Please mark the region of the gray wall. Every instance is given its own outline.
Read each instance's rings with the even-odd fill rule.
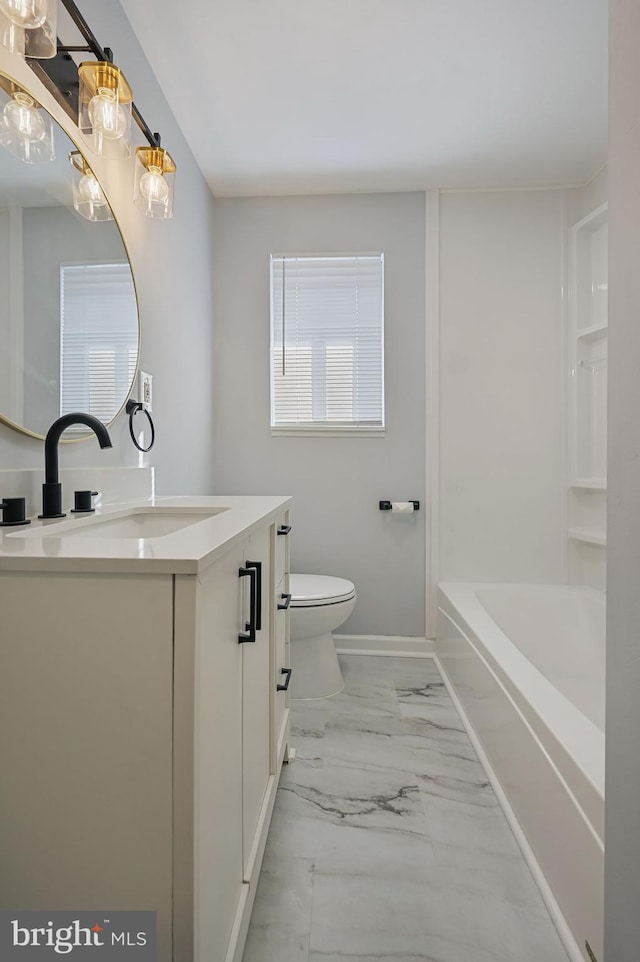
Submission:
[[[607,662],[605,917],[605,962],[636,962],[640,957],[640,762],[640,526],[640,189],[640,124],[638,118],[640,3],[626,0],[610,0],[610,136],[609,171],[610,216],[609,239],[609,470]]]
[[[110,165],[92,157],[91,164],[103,182],[125,238],[135,278],[140,307],[142,331],[141,367],[154,375],[154,412],[158,442],[144,463],[156,465],[157,490],[161,493],[209,493],[213,487],[212,403],[212,355],[213,315],[211,265],[213,258],[213,199],[118,1],[80,0],[79,6],[100,41],[111,46],[134,91],[136,103],[153,129],[160,131],[177,164],[175,216],[170,222],[147,221],[132,203],[133,162]],[[66,466],[138,464],[138,456],[128,436],[127,420],[121,415],[112,432],[114,450],[101,452],[94,440],[66,446],[61,459]],[[0,467],[15,468],[39,466],[43,461],[43,443],[25,437],[0,424]],[[27,66],[11,63],[11,70],[23,77],[73,137],[74,130]],[[0,47],[0,69],[8,69],[10,55]]]
[[[425,555],[424,514],[392,517],[378,510],[378,500],[424,499],[424,250],[425,246],[424,193],[406,194],[216,200],[214,276],[216,323],[214,381],[216,492],[293,494],[293,570],[345,576],[356,584],[359,604],[343,630],[348,633],[424,636]],[[379,251],[385,254],[385,313],[386,435],[382,438],[296,438],[271,436],[269,410],[269,256],[271,252],[304,253]]]

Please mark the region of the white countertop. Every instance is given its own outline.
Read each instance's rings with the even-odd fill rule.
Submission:
[[[181,496],[177,497],[156,497],[148,500],[99,508],[91,515],[70,515],[59,521],[41,521],[34,518],[28,526],[0,528],[0,571],[32,571],[134,573],[170,573],[197,574],[226,552],[237,539],[247,536],[256,528],[275,519],[292,502],[290,497],[264,496]],[[220,513],[161,537],[127,538],[93,536],[73,537],[83,527],[88,527],[98,518],[121,519],[137,511],[146,511],[155,507],[165,509],[177,508],[207,511],[218,508],[229,508]]]

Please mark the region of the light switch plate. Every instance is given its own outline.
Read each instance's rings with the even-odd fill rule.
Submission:
[[[144,405],[145,409],[152,413],[152,375],[144,372],[140,369],[139,376],[139,388],[140,400]]]

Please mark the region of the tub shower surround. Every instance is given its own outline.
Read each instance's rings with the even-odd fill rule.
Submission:
[[[339,696],[319,702],[293,702],[291,743],[297,752],[296,762],[283,770],[243,962],[469,962],[568,962],[566,954],[538,890],[432,659],[340,656],[346,687]]]
[[[439,660],[503,792],[533,855],[561,915],[556,924],[569,926],[572,959],[603,960],[604,806],[604,593],[579,586],[543,585],[492,585],[452,583],[440,585],[436,650]]]

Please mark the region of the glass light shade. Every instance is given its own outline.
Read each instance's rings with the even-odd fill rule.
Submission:
[[[68,155],[74,172],[73,189],[74,209],[86,219],[93,222],[114,220],[113,214],[99,182],[79,151],[73,151]]]
[[[37,59],[46,59],[55,58],[57,51],[57,18],[58,4],[57,0],[0,0],[0,43],[14,53]]]
[[[174,185],[176,166],[173,160],[167,151],[160,147],[139,147],[136,151],[134,198],[136,205],[150,218],[170,219],[173,215]]]
[[[0,78],[0,145],[24,163],[33,164],[52,162],[55,158],[55,151],[53,131],[53,120],[46,110],[37,103],[32,96],[10,81]]]
[[[80,80],[79,101],[79,126],[94,151],[100,155],[113,155],[129,157],[131,150],[131,125],[133,94],[131,89],[120,69],[108,62],[82,63],[78,71]]]

